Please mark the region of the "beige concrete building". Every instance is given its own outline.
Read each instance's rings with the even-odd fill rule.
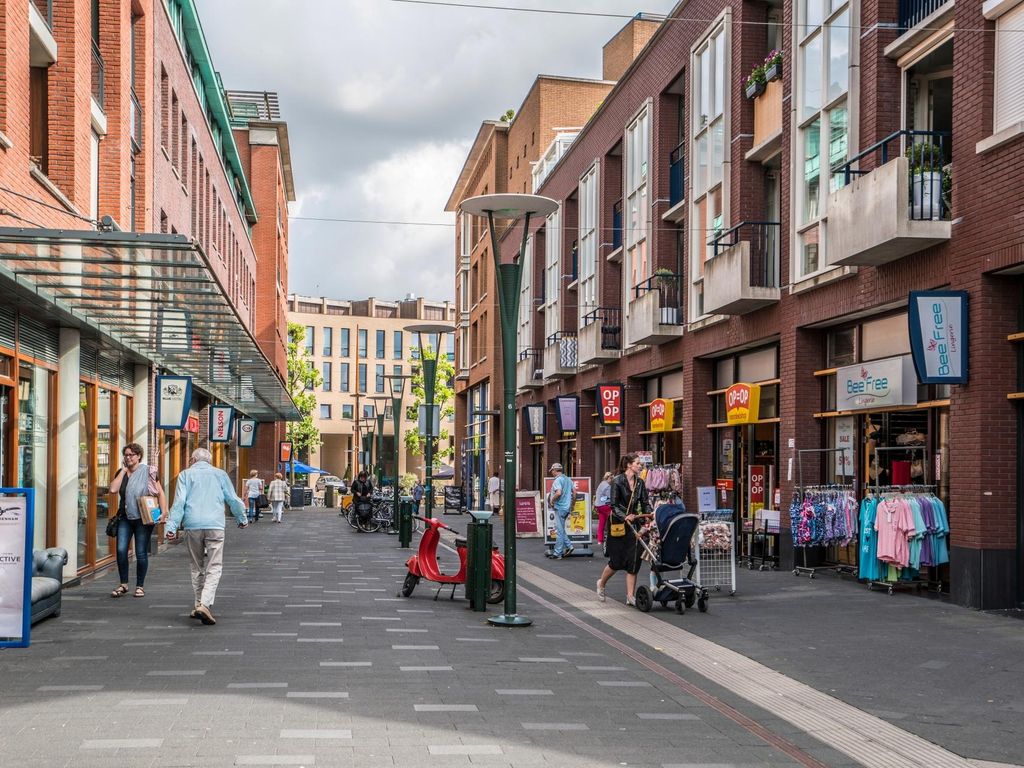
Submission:
[[[360,466],[368,467],[369,457],[358,452],[369,450],[370,436],[376,434],[378,421],[371,418],[374,406],[381,408],[390,401],[390,388],[386,378],[396,373],[411,375],[411,361],[418,352],[418,338],[404,328],[421,323],[455,323],[455,309],[452,303],[410,297],[397,301],[386,301],[374,298],[355,301],[289,295],[289,320],[306,327],[306,348],[323,380],[317,391],[318,425],[323,441],[318,451],[311,452],[308,463],[342,477],[356,474]],[[393,420],[389,410],[383,426],[382,475],[386,482],[395,477]],[[423,476],[424,456],[408,454],[402,443],[399,452],[398,474],[410,472]],[[454,360],[454,335],[445,337],[445,355]],[[403,414],[399,437],[416,425]],[[403,404],[407,406],[413,402],[408,381]],[[454,433],[453,417],[441,426]],[[374,460],[376,464],[376,442],[374,437]]]

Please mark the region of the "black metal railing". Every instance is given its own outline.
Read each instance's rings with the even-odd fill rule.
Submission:
[[[898,15],[899,31],[905,31],[917,25],[950,0],[898,0]]]
[[[949,214],[946,191],[949,179],[947,164],[952,145],[950,132],[936,131],[901,130],[893,133],[853,157],[845,164],[834,169],[833,175],[843,174],[843,184],[849,184],[854,175],[865,175],[888,162],[902,150],[910,165],[910,184],[909,217],[913,220],[936,220],[948,218]],[[866,158],[875,157],[876,152],[880,163],[866,170],[853,167]]]
[[[713,254],[716,258],[721,251],[735,246],[741,242],[748,242],[750,246],[750,272],[749,283],[751,287],[774,288],[779,287],[779,240],[780,222],[743,221],[720,234],[709,243],[713,250]]]
[[[669,154],[669,203],[672,208],[684,199],[684,175],[683,152],[685,141],[683,141]]]
[[[542,351],[531,347],[520,350],[519,355],[519,361],[521,362],[531,358],[536,358],[542,355]]]
[[[53,26],[53,4],[52,0],[33,0],[33,3],[40,14],[46,21],[51,30]]]
[[[621,312],[620,308],[599,307],[583,316],[583,328],[598,322],[601,334],[600,348],[604,350],[617,350],[621,348]]]
[[[91,78],[92,96],[100,107],[104,109],[105,73],[105,66],[104,61],[95,40],[92,40]]]
[[[638,299],[648,293],[657,292],[659,296],[660,318],[660,323],[664,325],[674,325],[683,323],[682,301],[683,275],[661,271],[634,286],[634,297]]]
[[[533,366],[527,378],[531,381],[543,381],[543,351],[535,348],[527,348],[520,351],[519,356],[519,361],[521,362],[529,360],[533,360]]]
[[[133,88],[131,91],[131,107],[129,115],[129,126],[133,152],[136,153],[141,152],[143,143],[143,113],[141,104]]]
[[[617,250],[623,246],[623,201],[621,199],[613,205],[612,212],[612,246],[613,250]]]
[[[557,332],[548,336],[546,340],[547,346],[557,345],[559,353],[559,368],[578,368],[578,353],[577,336],[575,332]]]

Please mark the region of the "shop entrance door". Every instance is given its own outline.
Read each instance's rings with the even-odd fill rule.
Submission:
[[[765,533],[760,509],[774,509],[774,494],[778,481],[776,464],[777,424],[771,423],[746,425],[736,429],[737,441],[736,453],[737,463],[735,480],[736,488],[735,496],[742,535],[742,555],[746,558],[778,558],[778,538],[772,535],[758,540],[755,553],[755,534]]]
[[[7,487],[11,485],[9,468],[11,464],[10,449],[12,445],[12,421],[9,408],[11,388],[6,386],[0,386],[0,487]]]

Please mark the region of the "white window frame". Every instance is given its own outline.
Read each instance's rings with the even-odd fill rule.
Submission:
[[[520,260],[522,264],[519,301],[519,311],[517,337],[517,344],[519,352],[529,349],[533,342],[533,320],[534,315],[533,294],[534,239],[531,235],[526,242],[526,246]]]
[[[471,216],[461,211],[458,215],[459,223],[459,254],[461,259],[465,260],[469,260],[472,247],[471,237],[472,225]]]
[[[533,163],[532,174],[532,190],[535,194],[543,184],[548,175],[575,140],[579,133],[579,128],[555,128],[556,136],[544,151],[539,160]]]
[[[458,275],[459,283],[459,305],[461,314],[470,312],[470,293],[469,272],[469,268],[460,268]]]
[[[545,317],[544,326],[545,344],[548,337],[560,331],[560,294],[561,244],[561,224],[560,219],[561,207],[547,218],[545,229],[545,267],[544,271],[545,299],[544,311]]]
[[[648,188],[651,160],[651,115],[653,111],[653,100],[648,99],[626,127],[624,138],[624,157],[623,162],[624,184],[623,220],[624,236],[624,251],[623,274],[625,297],[624,306],[628,307],[633,297],[634,288],[652,274],[649,230],[651,222]]]
[[[1007,45],[1024,46],[1024,41],[1018,32],[1005,33],[1007,29],[1020,29],[1021,19],[1024,10],[1020,2],[1012,3],[1005,1],[989,0],[983,4],[983,12],[986,19],[995,20],[995,37],[993,99],[993,135],[1013,128],[1024,120],[1024,95],[1020,95],[1020,79],[1012,73],[1001,72],[999,65],[1000,57]],[[1018,102],[1016,110],[1011,112],[1011,104],[1004,103],[1009,100]],[[1023,52],[1019,58],[1024,58]]]
[[[598,293],[597,256],[598,252],[599,232],[598,228],[600,191],[600,164],[596,161],[580,179],[578,191],[578,281],[577,292],[579,311],[579,328],[583,327],[583,318],[599,306]]]
[[[828,201],[830,194],[843,184],[841,176],[832,177],[831,168],[844,164],[855,153],[858,142],[858,84],[856,78],[859,60],[859,30],[854,28],[855,20],[860,18],[859,0],[819,0],[823,6],[820,23],[810,29],[805,23],[808,0],[800,0],[795,9],[797,21],[792,30],[792,63],[795,110],[792,152],[793,157],[791,187],[793,191],[792,215],[791,282],[798,282],[821,274],[831,269],[827,251]],[[827,91],[831,43],[829,31],[837,20],[836,29],[847,29],[847,87],[844,93],[829,99]],[[803,66],[804,54],[808,44],[820,40],[820,104],[814,115],[805,117],[804,87],[807,74]],[[812,216],[807,192],[804,142],[810,128],[817,121],[819,125],[817,211]],[[839,108],[846,109],[846,143],[845,156],[840,163],[832,159],[831,115]],[[817,228],[817,245],[816,268],[805,269],[802,239]],[[845,12],[846,20],[838,19]]]

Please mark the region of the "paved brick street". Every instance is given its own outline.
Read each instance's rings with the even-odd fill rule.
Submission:
[[[396,537],[357,534],[332,513],[310,510],[290,514],[283,525],[261,523],[250,531],[228,530],[224,577],[215,610],[219,624],[207,628],[187,617],[191,596],[184,548],[173,546],[153,560],[145,599],[107,597],[117,578],[112,573],[66,593],[63,616],[35,626],[32,648],[0,653],[4,700],[0,753],[6,766],[221,766],[244,765],[373,766],[465,765],[560,766],[971,766],[957,755],[1007,763],[1024,752],[1020,730],[1010,728],[1023,711],[1020,654],[1024,625],[1012,619],[982,615],[904,596],[892,598],[833,580],[798,581],[783,574],[746,574],[736,598],[715,597],[709,614],[639,613],[611,600],[623,585],[613,580],[607,604],[592,598],[598,560],[544,561],[537,541],[522,541],[520,611],[535,619],[533,628],[514,630],[492,628],[462,601],[432,600],[433,591],[422,582],[410,600],[396,597],[408,552],[397,549]],[[829,627],[832,615],[846,605],[846,627]],[[984,656],[961,645],[984,635]],[[861,666],[849,663],[855,643],[861,644]],[[899,644],[911,635],[917,644],[904,653]],[[864,678],[867,663],[878,664],[876,676]],[[993,702],[974,701],[991,689]],[[934,648],[946,637],[958,644]]]

